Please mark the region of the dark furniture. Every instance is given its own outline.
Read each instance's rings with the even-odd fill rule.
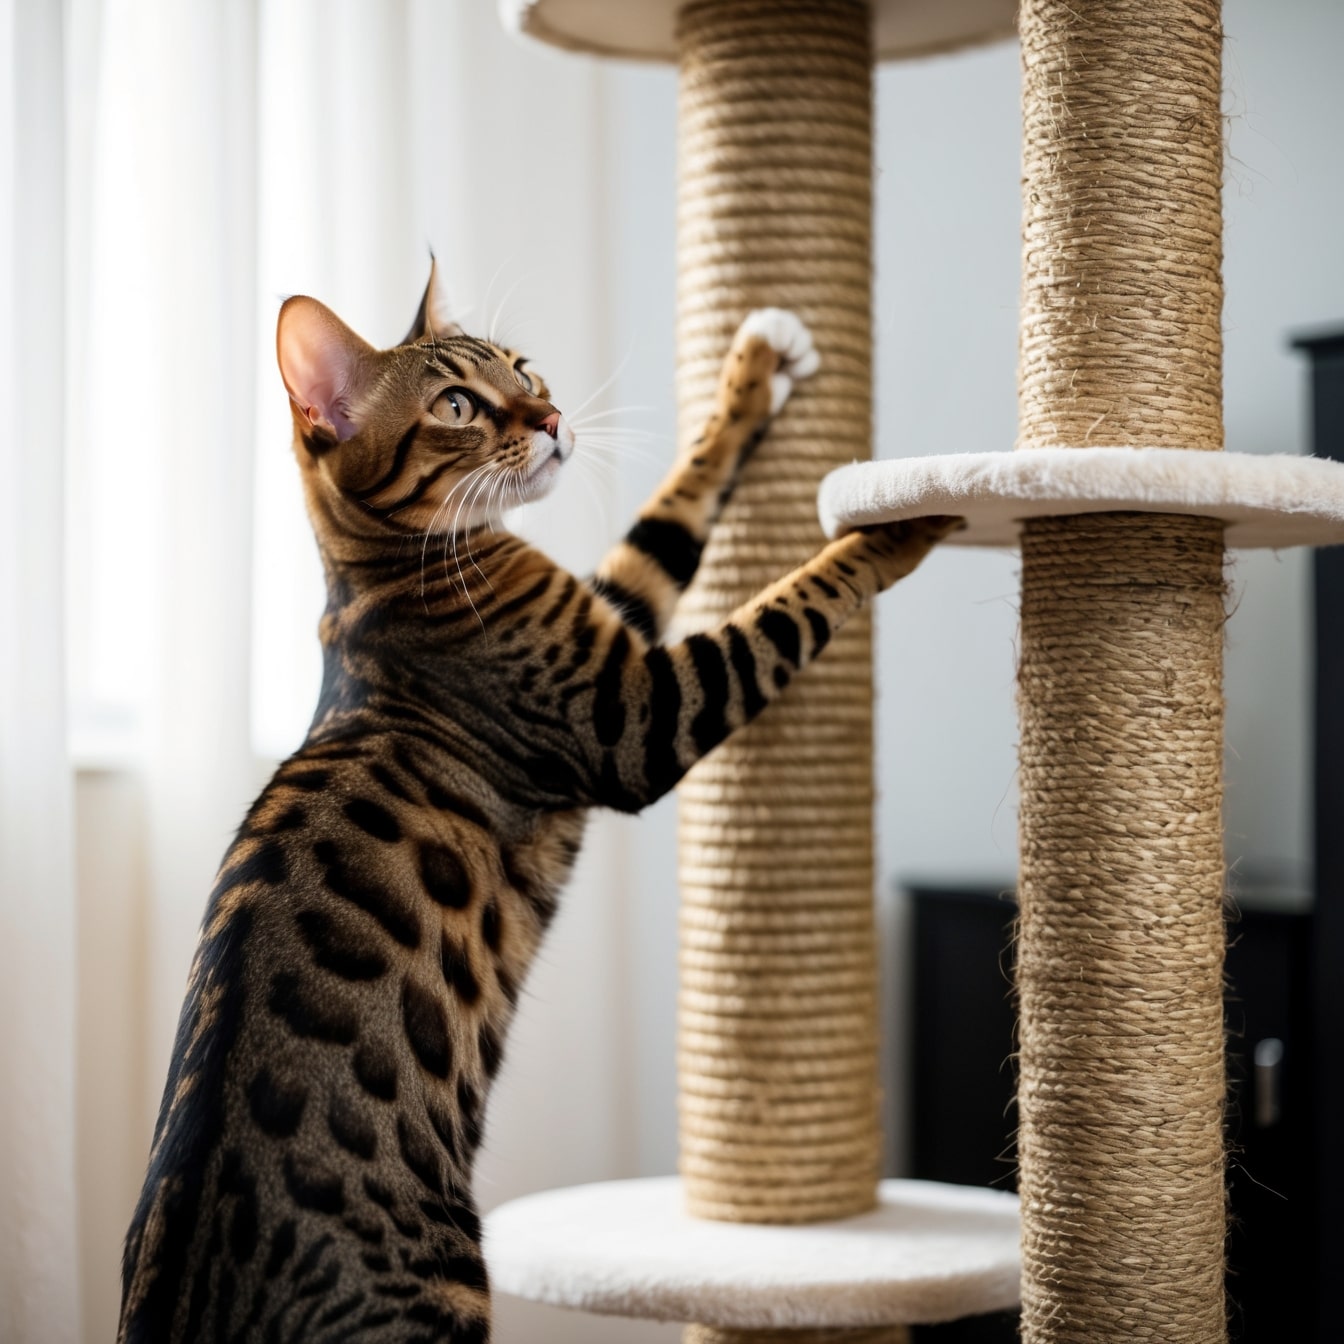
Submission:
[[[912,1032],[909,1091],[910,1174],[915,1178],[1015,1190],[1015,1075],[1013,1067],[1015,1008],[1011,997],[1013,904],[994,889],[960,891],[923,887],[910,889],[913,905],[909,1017]],[[920,1327],[912,1331],[914,1344],[1010,1344],[1018,1338],[1018,1313],[972,1317],[937,1327]]]
[[[1338,1332],[1339,1305],[1327,1309],[1324,1296],[1344,1261],[1344,1167],[1337,1138],[1344,1109],[1344,546],[1317,550],[1313,561],[1314,655],[1314,815],[1313,838],[1314,879],[1313,976],[1316,1067],[1314,1073],[1314,1129],[1318,1176],[1314,1250],[1319,1288],[1318,1319]],[[1344,462],[1344,328],[1297,337],[1292,344],[1307,353],[1311,367],[1312,453]]]

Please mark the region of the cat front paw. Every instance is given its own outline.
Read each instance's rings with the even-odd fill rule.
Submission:
[[[951,533],[966,528],[965,519],[951,516],[930,516],[863,526],[850,534],[865,551],[879,574],[881,586],[885,588],[913,571],[935,545]]]
[[[768,414],[772,416],[778,413],[788,398],[796,382],[815,373],[820,363],[810,330],[794,312],[778,308],[763,308],[750,312],[739,328],[734,340],[735,349],[746,357],[748,351],[754,351],[758,358],[764,355],[773,366],[769,374],[770,401]]]

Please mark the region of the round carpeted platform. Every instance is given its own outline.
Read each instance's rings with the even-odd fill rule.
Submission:
[[[1225,521],[1228,548],[1273,548],[1344,543],[1344,463],[1310,457],[1189,451],[1182,448],[1024,448],[1013,452],[944,455],[851,464],[829,473],[820,490],[819,511],[828,536],[871,523],[940,514],[964,515],[968,528],[950,536],[944,544],[1016,546],[1021,521],[1031,518],[1131,511],[1211,517]]]
[[[486,1255],[494,1287],[526,1299],[598,1313],[740,1328],[842,1326],[939,1322],[1016,1306],[1019,1296],[1018,1200],[1006,1192],[914,1181],[883,1181],[875,1211],[841,1220],[790,1227],[705,1221],[687,1216],[679,1178],[653,1178],[553,1190],[514,1200],[486,1218]]]
[[[671,62],[677,58],[676,21],[686,0],[497,0],[503,24],[511,29],[557,47],[630,59]],[[873,44],[877,59],[898,59],[925,56],[1009,38],[1015,35],[1016,0],[941,0],[936,4],[912,4],[907,0],[873,0]]]

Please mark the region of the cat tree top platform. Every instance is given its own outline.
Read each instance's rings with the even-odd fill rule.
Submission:
[[[668,62],[677,61],[676,19],[686,0],[499,0],[500,17],[508,28],[554,46],[611,57]],[[872,0],[875,56],[879,59],[901,59],[933,54],[1011,37],[1015,34],[1016,0]]]
[[[496,1289],[531,1300],[590,1312],[745,1329],[870,1326],[940,1322],[1012,1307],[1018,1303],[1020,1266],[1017,1197],[1005,1192],[906,1180],[881,1182],[875,1211],[835,1221],[794,1226],[710,1222],[687,1216],[679,1178],[656,1178],[598,1184],[533,1194],[499,1207],[485,1219],[485,1250]]]
[[[818,505],[824,529],[831,536],[860,525],[940,514],[960,515],[967,519],[967,528],[946,538],[945,545],[1016,546],[1021,522],[1028,518],[1131,511],[1213,517],[1227,522],[1226,545],[1231,548],[1276,548],[1344,544],[1344,464],[1324,459],[1177,449],[1099,447],[1095,448],[1036,448],[1007,452],[947,455],[856,463],[832,471],[822,483]]]

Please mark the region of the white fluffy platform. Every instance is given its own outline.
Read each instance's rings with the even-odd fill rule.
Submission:
[[[851,464],[831,472],[823,482],[818,503],[823,526],[830,537],[859,525],[937,514],[964,515],[968,528],[947,538],[946,544],[1009,546],[1017,544],[1020,521],[1032,517],[1120,511],[1202,515],[1227,522],[1226,545],[1234,549],[1344,543],[1344,463],[1308,457],[1147,448],[1093,448],[1044,448],[980,454],[955,454]]]
[[[598,1313],[741,1328],[840,1326],[935,1323],[1017,1305],[1020,1267],[1017,1197],[1005,1192],[916,1181],[882,1181],[879,1207],[871,1213],[832,1222],[791,1227],[721,1223],[693,1219],[684,1212],[681,1182],[676,1178],[654,1178],[553,1190],[518,1199],[495,1210],[485,1221],[485,1250],[491,1281],[497,1289],[526,1299]]]

